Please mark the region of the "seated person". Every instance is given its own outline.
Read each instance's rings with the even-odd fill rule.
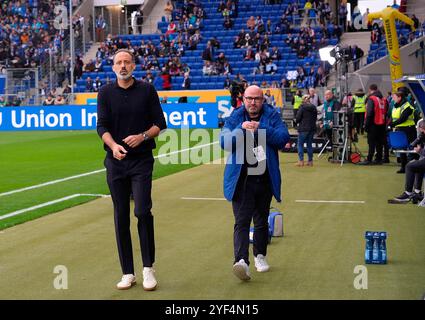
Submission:
[[[85,69],[86,72],[94,72],[95,70],[95,62],[93,59],[91,60],[86,64]]]
[[[98,92],[100,88],[103,84],[98,76],[97,78],[96,76],[96,80],[93,83],[93,90],[94,92]]]
[[[87,77],[86,82],[86,91],[91,92],[93,92],[93,80],[89,77]]]
[[[233,21],[229,18],[231,17],[226,17],[223,23],[224,28],[227,30],[231,29],[233,26]]]
[[[65,105],[66,103],[66,102],[63,96],[61,95],[59,95],[55,98],[54,105]]]
[[[268,74],[275,74],[277,71],[277,65],[271,60],[273,59],[268,58],[266,61],[265,69],[265,73]]]
[[[48,95],[48,97],[44,100],[43,105],[54,105],[54,103],[55,101],[53,96],[52,95]]]
[[[102,59],[98,58],[97,57],[95,65],[94,72],[98,72],[103,71],[102,63],[103,65]]]
[[[406,165],[405,172],[405,191],[399,196],[389,200],[388,203],[407,203],[411,201],[413,203],[417,203],[423,200],[423,193],[421,192],[422,182],[424,176],[425,170],[425,152],[424,148],[425,138],[425,121],[420,121],[418,124],[418,130],[421,132],[418,138],[409,145],[413,147],[416,152],[420,154],[420,159],[411,161]]]

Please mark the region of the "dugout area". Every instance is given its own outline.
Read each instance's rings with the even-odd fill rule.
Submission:
[[[361,167],[350,164],[339,165],[330,163],[323,157],[311,168],[298,168],[294,166],[296,154],[285,153],[280,156],[283,183],[282,190],[284,201],[280,204],[273,202],[284,214],[284,238],[273,238],[267,255],[271,268],[270,272],[261,274],[254,271],[252,252],[250,257],[252,280],[245,284],[232,275],[233,251],[232,244],[233,218],[230,202],[220,200],[183,200],[182,197],[206,198],[222,198],[223,165],[203,165],[154,180],[153,185],[153,212],[155,219],[157,292],[144,292],[141,283],[142,268],[134,216],[132,220],[133,246],[138,285],[127,291],[117,291],[114,286],[121,276],[114,234],[111,198],[102,198],[0,231],[0,299],[201,299],[406,299],[413,300],[420,299],[425,292],[424,268],[425,264],[425,209],[412,205],[388,205],[386,199],[402,192],[404,176],[394,174],[397,169],[394,157],[390,165]],[[365,230],[387,230],[388,265],[366,265],[364,260]],[[68,274],[68,290],[54,289],[54,268],[59,265],[67,266]],[[368,288],[359,290],[353,286],[356,275],[353,271],[357,265],[365,265],[368,272]],[[364,201],[364,203],[302,203],[295,200],[341,200]]]

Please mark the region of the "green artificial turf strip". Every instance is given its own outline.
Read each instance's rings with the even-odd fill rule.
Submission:
[[[187,201],[181,197],[201,197],[222,198],[223,165],[205,165],[155,180],[153,187],[153,211],[155,219],[156,259],[155,267],[159,284],[156,292],[145,292],[141,285],[142,268],[136,226],[136,218],[132,217],[133,250],[138,284],[129,291],[117,291],[115,285],[121,276],[115,240],[111,199],[101,199],[65,210],[0,232],[1,271],[8,277],[0,277],[0,298],[7,299],[220,299],[420,299],[425,291],[423,268],[425,264],[425,215],[423,209],[413,205],[387,205],[386,199],[399,193],[403,187],[403,175],[396,175],[396,163],[380,166],[356,166],[349,164],[340,165],[327,162],[325,157],[315,162],[313,169],[294,167],[296,154],[281,154],[283,204],[271,203],[284,212],[284,238],[274,238],[266,254],[272,269],[267,273],[255,273],[251,250],[250,252],[252,280],[245,284],[232,275],[233,254],[232,237],[234,220],[230,202],[224,201]],[[365,230],[388,231],[388,265],[366,265],[364,261]],[[57,290],[52,286],[56,275],[52,270],[57,264],[68,267],[68,290]],[[364,264],[368,271],[368,290],[354,289],[354,267]],[[302,200],[360,200],[363,204],[298,203]]]
[[[36,131],[32,132],[6,132],[0,133],[0,193],[18,189],[50,181],[97,170],[103,169],[103,161],[105,154],[101,141],[95,131]],[[0,197],[0,215],[37,205],[74,194],[109,194],[104,171],[92,175],[59,183]],[[77,204],[89,201],[95,198],[79,197],[15,216],[0,221],[0,230],[5,228],[49,213],[56,212]],[[193,167],[195,164],[174,164],[163,165],[156,159],[153,175],[154,179]],[[181,149],[180,142],[174,142],[171,149],[164,152],[174,151]],[[164,142],[158,141],[153,154],[157,154]],[[189,147],[199,143],[196,140],[190,142]],[[208,130],[209,136],[213,137],[212,130]],[[186,134],[176,130],[177,135]],[[178,153],[177,158],[181,157]]]

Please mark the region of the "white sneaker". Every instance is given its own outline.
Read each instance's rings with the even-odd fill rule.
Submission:
[[[249,267],[244,260],[245,259],[241,259],[240,261],[235,263],[233,266],[233,273],[240,279],[246,281],[251,279],[249,269]]]
[[[258,272],[265,272],[269,271],[270,267],[267,262],[265,258],[266,257],[261,254],[258,254],[254,259],[255,263],[255,266]]]
[[[121,290],[125,290],[130,288],[134,285],[136,284],[136,277],[132,274],[127,274],[123,275],[121,280],[117,285],[117,289]]]
[[[157,281],[154,274],[155,272],[155,270],[153,268],[149,267],[144,267],[143,272],[143,286],[144,290],[148,291],[152,291],[156,289],[157,285]]]

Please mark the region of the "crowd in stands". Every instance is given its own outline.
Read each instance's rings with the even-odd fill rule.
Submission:
[[[407,25],[402,22],[397,22],[399,29],[409,29],[411,30],[408,34],[402,33],[399,36],[399,43],[400,47],[412,42],[416,37],[414,30],[421,29],[425,29],[425,20],[421,25],[418,18],[414,14],[410,17],[414,23],[414,29]],[[380,45],[385,38],[385,30],[383,24],[378,22],[368,27],[371,29],[371,42]]]
[[[68,35],[69,28],[59,28],[61,11],[55,13],[55,6],[63,6],[68,9],[70,1],[74,9],[81,4],[81,0],[55,1],[41,0],[6,0],[1,2],[0,9],[0,64],[6,68],[37,68],[46,63],[51,64],[50,69],[55,72],[57,83],[52,83],[51,86],[62,89],[63,82],[67,77],[70,81],[70,58],[62,55],[62,48],[64,40]],[[73,18],[73,26],[75,39],[82,37],[84,18],[77,14]],[[2,104],[15,106],[20,104],[21,102],[17,95],[12,95],[7,98],[2,98]],[[57,104],[61,104],[61,99],[54,96],[52,98],[54,102],[57,100]],[[81,76],[82,69],[80,73],[78,64],[76,67],[76,74]],[[45,92],[41,87],[40,92]]]
[[[113,57],[115,52],[119,49],[125,48],[129,50],[135,55],[136,63],[140,69],[147,72],[146,76],[143,76],[142,80],[155,83],[154,73],[159,72],[158,80],[162,81],[162,89],[166,90],[171,89],[171,76],[184,76],[189,74],[190,70],[189,66],[181,61],[180,57],[183,56],[186,50],[195,50],[202,39],[201,32],[203,25],[204,12],[199,1],[190,0],[180,9],[174,8],[173,2],[168,1],[164,10],[166,18],[169,23],[166,33],[161,35],[159,44],[156,46],[153,41],[149,41],[141,40],[141,45],[133,45],[130,40],[124,41],[121,37],[108,34],[104,42],[102,42],[96,54],[96,60],[92,60],[84,67],[84,71],[93,72],[102,71],[104,62],[110,66],[113,62]],[[93,86],[91,82],[85,85],[88,91],[97,91],[98,86]],[[190,88],[190,80],[185,80],[182,84],[182,88]],[[161,65],[158,58],[167,58],[165,62]]]
[[[314,65],[317,50],[328,45],[330,38],[340,38],[342,30],[339,24],[331,23],[334,19],[328,3],[323,0],[307,1],[306,6],[299,8],[296,2],[289,4],[284,11],[279,22],[273,24],[270,19],[264,21],[261,16],[247,18],[246,29],[241,30],[234,40],[234,48],[241,48],[245,49],[241,60],[249,60],[258,62],[257,66],[252,69],[252,74],[282,74],[282,81],[274,81],[265,85],[269,86],[291,88],[306,88],[310,86],[326,86],[326,75],[330,67],[326,65],[320,66]],[[96,58],[83,67],[78,65],[74,71],[77,80],[83,71],[90,72],[103,71],[104,63],[111,65],[114,53],[119,49],[126,48],[135,54],[138,70],[149,71],[142,79],[154,83],[154,75],[158,74],[162,81],[162,89],[170,88],[170,77],[190,74],[190,65],[181,62],[180,57],[184,56],[187,50],[196,50],[199,43],[204,40],[202,32],[206,15],[199,0],[167,1],[164,9],[165,19],[168,23],[167,31],[161,36],[159,44],[155,45],[153,41],[142,40],[140,45],[135,45],[129,40],[125,41],[120,37],[109,34],[96,53]],[[234,75],[234,69],[227,59],[224,52],[220,50],[220,42],[215,37],[207,40],[207,45],[200,58],[205,62],[201,72],[205,75],[223,75],[230,76]],[[285,39],[286,45],[290,46],[298,59],[302,59],[304,63],[289,74],[284,74],[279,70],[278,63],[283,57],[277,45],[272,43],[270,36],[276,34],[289,34]],[[223,16],[223,26],[228,29],[233,29],[233,19],[238,17],[239,0],[228,0],[219,2],[217,9]],[[296,34],[291,28],[294,22],[301,22],[302,18],[306,21],[301,29]],[[91,84],[91,78],[86,87],[86,91],[96,91],[98,86]],[[316,33],[311,24],[319,25],[321,36],[317,41]],[[265,1],[265,5],[279,3],[280,1]],[[183,88],[189,86],[182,83]]]
[[[289,33],[286,43],[305,63],[289,76],[284,74],[281,82],[266,83],[268,86],[283,87],[297,87],[322,86],[326,85],[326,78],[327,68],[313,66],[315,57],[311,52],[327,45],[331,37],[340,38],[342,31],[341,27],[337,24],[330,23],[333,18],[328,2],[321,1],[309,1],[305,8],[299,8],[296,3],[290,4],[282,14],[280,22],[274,24],[269,20],[264,22],[261,16],[249,17],[246,24],[247,28],[242,30],[234,39],[234,48],[245,48],[242,59],[255,61],[259,64],[252,70],[252,74],[275,74],[280,72],[277,62],[282,59],[282,55],[277,46],[272,44],[269,35]],[[161,37],[160,42],[157,46],[151,41],[142,40],[140,45],[133,45],[130,40],[125,41],[118,36],[114,38],[110,33],[101,44],[96,55],[96,59],[91,61],[84,67],[84,71],[91,72],[102,71],[103,63],[112,64],[113,55],[119,48],[126,48],[133,52],[139,69],[150,72],[142,79],[154,83],[153,74],[159,73],[162,80],[162,89],[168,89],[170,80],[169,76],[183,76],[190,72],[190,67],[180,61],[186,50],[196,50],[199,43],[203,40],[202,32],[205,14],[200,1],[196,0],[186,0],[184,1],[168,1],[164,9],[165,18],[168,23],[167,31]],[[224,52],[220,51],[220,42],[215,38],[209,39],[201,57],[204,62],[202,73],[206,75],[233,75],[233,69],[226,57]],[[216,11],[222,13],[224,28],[233,29],[233,21],[238,15],[239,0],[220,1]],[[309,21],[295,35],[291,27],[292,22],[303,19],[308,11]],[[316,34],[310,23],[320,24],[322,37],[316,42]],[[96,87],[89,82],[86,86],[86,91],[97,91]],[[169,58],[161,65],[158,58]],[[266,1],[265,4],[279,3],[279,1]]]
[[[247,29],[242,29],[234,40],[233,45],[234,49],[246,48],[242,57],[243,61],[258,61],[258,66],[253,70],[253,74],[274,74],[279,71],[275,62],[281,60],[281,54],[276,46],[272,46],[269,36],[273,34],[290,34],[285,41],[297,54],[297,58],[305,60],[304,67],[298,67],[296,79],[283,79],[284,86],[299,85],[304,88],[313,85],[326,86],[326,71],[321,67],[315,69],[311,67],[314,60],[312,52],[328,45],[329,37],[336,37],[339,41],[342,31],[338,24],[331,24],[332,14],[329,4],[322,1],[312,1],[307,3],[304,12],[309,12],[306,27],[301,27],[299,34],[293,34],[291,28],[291,21],[298,21],[302,18],[303,12],[296,3],[290,4],[283,13],[279,22],[273,25],[269,18],[265,24],[260,15],[256,17],[252,16],[247,19],[246,25]],[[208,43],[201,57],[205,62],[203,74],[231,74],[231,66],[225,68],[222,60],[215,61],[215,47]],[[220,1],[217,11],[222,12],[224,19],[223,25],[227,29],[233,28],[232,18],[237,17],[238,1],[230,0],[226,2]],[[312,22],[320,24],[322,37],[316,42],[314,29],[310,26]],[[278,1],[265,1],[265,4],[281,3]],[[308,73],[303,69],[308,67]]]
[[[369,54],[368,63],[375,60],[380,57],[382,57],[381,51],[386,51],[386,42],[385,29],[382,20],[368,21],[369,8],[363,15],[363,23],[366,27],[366,30],[370,31],[371,47]],[[419,36],[425,35],[425,19],[421,25],[419,20],[414,13],[410,15],[404,12],[404,14],[411,18],[414,24],[413,26],[408,25],[401,21],[396,20],[396,25],[398,32],[398,38],[399,46],[402,47],[412,42]],[[402,8],[394,2],[393,8],[395,9],[402,10]],[[350,25],[348,25],[350,29],[354,28]]]
[[[56,53],[60,50],[62,41],[65,35],[63,30],[55,29],[54,22],[56,15],[54,12],[54,6],[64,3],[61,1],[34,0],[22,1],[11,1],[7,0],[2,2],[0,9],[0,61],[8,67],[19,68],[23,68],[36,67],[46,60],[50,53]]]
[[[233,45],[234,49],[244,49],[240,61],[254,61],[259,63],[252,70],[251,74],[277,74],[282,75],[281,81],[271,81],[265,84],[270,87],[293,88],[305,88],[319,86],[326,86],[326,79],[331,67],[326,63],[317,64],[317,53],[319,49],[330,44],[330,40],[336,38],[338,43],[342,34],[347,28],[346,14],[347,8],[344,2],[338,9],[339,21],[332,11],[328,2],[324,0],[308,0],[303,7],[294,2],[286,6],[279,21],[264,20],[260,15],[247,17],[246,28],[241,30],[234,40]],[[234,69],[223,51],[220,51],[220,41],[215,38],[205,39],[202,35],[206,15],[200,0],[167,1],[164,10],[164,18],[168,25],[158,44],[148,40],[142,40],[140,45],[132,44],[132,41],[108,35],[96,54],[96,59],[91,61],[84,67],[84,71],[92,72],[103,71],[104,63],[111,65],[114,52],[121,48],[127,48],[135,54],[138,70],[149,71],[142,79],[153,83],[156,82],[155,75],[160,78],[162,89],[170,89],[171,77],[190,75],[190,65],[183,63],[180,58],[189,50],[196,50],[199,43],[208,40],[200,58],[204,61],[202,75],[224,75],[234,77]],[[285,43],[302,63],[289,70],[282,71],[279,63],[283,54],[270,37],[277,34],[286,34]],[[238,16],[239,0],[225,0],[219,2],[216,10],[222,14],[224,28],[233,30],[234,21]],[[358,61],[364,54],[360,48],[353,46],[350,50],[350,54],[355,64],[355,70],[359,68]],[[376,33],[377,41],[382,40],[382,30],[377,31],[371,26],[372,33]],[[264,5],[282,3],[278,0],[265,0]],[[86,91],[96,91],[98,86],[89,84]],[[181,83],[182,88],[190,86]],[[190,83],[190,77],[185,83]]]

